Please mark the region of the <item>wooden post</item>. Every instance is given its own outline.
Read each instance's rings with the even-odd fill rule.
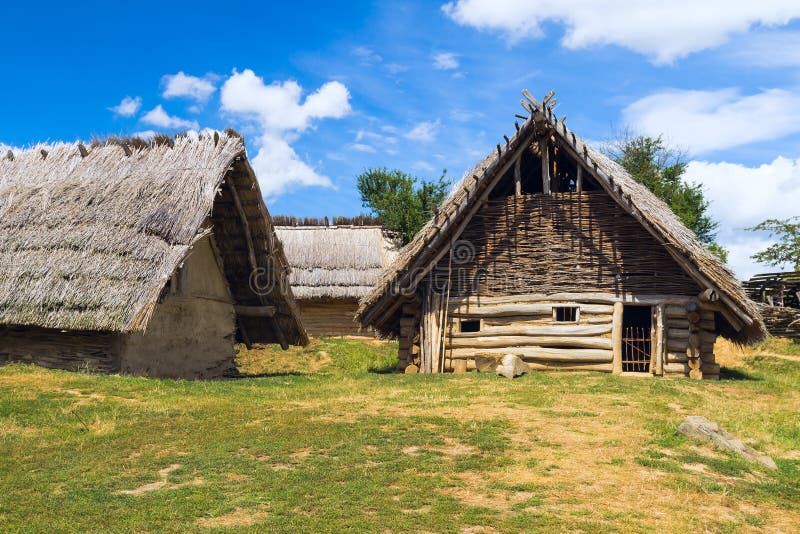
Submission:
[[[612,370],[614,374],[622,374],[622,353],[623,313],[624,305],[620,302],[616,302],[613,307],[612,320],[612,349],[613,353]]]
[[[522,152],[520,152],[516,160],[514,167],[515,192],[515,196],[521,196],[521,156]]]
[[[582,192],[583,186],[583,168],[582,166],[579,162],[577,165],[576,193],[577,192],[579,193]]]
[[[547,140],[543,139],[540,143],[540,149],[542,164],[542,180],[543,194],[550,194],[550,174],[549,151]]]
[[[653,334],[654,334],[652,346],[654,347],[654,361],[655,365],[650,367],[652,374],[660,376],[664,374],[665,324],[664,318],[665,314],[665,306],[663,303],[658,305],[654,308]]]

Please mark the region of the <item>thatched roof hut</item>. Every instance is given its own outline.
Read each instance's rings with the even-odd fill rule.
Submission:
[[[372,326],[384,335],[399,336],[410,362],[425,348],[403,338],[404,324],[410,336],[423,323],[435,281],[448,288],[439,306],[458,309],[460,302],[524,302],[566,303],[572,311],[589,302],[603,300],[604,306],[652,303],[654,313],[665,306],[686,306],[693,321],[699,317],[699,306],[716,320],[707,338],[719,334],[743,343],[760,339],[766,334],[761,316],[753,302],[748,299],[732,272],[704,247],[665,204],[618,165],[583,141],[552,114],[552,92],[540,104],[525,91],[525,120],[456,186],[438,212],[402,251],[370,293],[362,300],[356,316],[362,324]],[[533,348],[514,352],[545,355],[531,361],[540,366],[546,357],[561,365],[568,364],[576,352],[552,352],[542,339],[517,339],[508,341]],[[446,312],[428,326],[435,336],[461,335],[454,317]],[[673,342],[676,365],[694,365],[699,348],[686,357],[684,343]],[[457,274],[476,277],[471,288],[456,285],[453,261],[464,271]],[[663,374],[668,351],[665,347],[660,353],[650,372]],[[591,355],[611,370],[612,351]],[[684,332],[690,346],[696,341],[693,326]],[[535,311],[550,305],[525,306],[518,311]],[[438,359],[435,338],[428,352]],[[620,348],[614,343],[614,368]],[[656,339],[648,336],[648,342],[657,347]],[[461,342],[455,344],[480,353]],[[683,336],[684,330],[675,329],[675,335]],[[469,260],[456,256],[464,251]],[[683,327],[686,317],[677,317]],[[455,247],[467,242],[461,251]],[[552,322],[559,322],[554,311]]]
[[[108,340],[105,347],[90,352],[97,357],[90,364],[102,369],[184,376],[211,376],[232,363],[234,339],[287,345],[307,343],[307,337],[286,278],[288,267],[240,137],[233,131],[196,136],[157,137],[150,141],[114,139],[86,145],[81,143],[44,145],[0,158],[0,271],[0,358],[14,359],[23,353],[35,361],[39,356],[58,366],[72,364],[86,356],[80,340]],[[220,332],[224,351],[197,362],[168,363],[182,342],[186,343],[185,358],[191,360],[196,343],[188,341],[199,332],[174,331],[160,353],[157,349],[158,323],[173,318],[158,311],[169,308],[191,320],[217,306],[228,331]],[[136,344],[148,344],[149,356],[125,354]],[[171,329],[190,325],[177,319]],[[191,269],[195,257],[199,267]]]
[[[276,232],[282,243],[291,267],[290,284],[300,307],[303,319],[311,335],[355,335],[359,333],[358,325],[354,324],[354,315],[357,304],[380,278],[385,267],[395,259],[399,246],[379,225],[360,225],[347,223],[357,222],[339,218],[336,225],[328,225],[326,221],[305,220],[303,226],[276,226]]]

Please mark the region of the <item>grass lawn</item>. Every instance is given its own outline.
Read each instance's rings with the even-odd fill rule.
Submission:
[[[426,376],[389,374],[395,363],[393,345],[346,340],[321,340],[306,349],[284,352],[267,349],[242,352],[240,361],[247,378],[208,383],[69,373],[21,365],[0,366],[0,531],[203,531],[216,528],[295,532],[371,531],[384,532],[653,531],[738,531],[752,529],[795,531],[800,527],[800,362],[796,345],[776,343],[728,360],[720,382],[679,379],[644,379],[585,373],[536,373],[511,381],[484,374]],[[774,458],[780,470],[775,472],[673,434],[679,423],[689,414],[704,415]]]

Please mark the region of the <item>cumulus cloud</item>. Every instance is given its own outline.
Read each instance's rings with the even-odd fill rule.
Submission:
[[[742,95],[740,90],[732,88],[713,91],[679,90],[667,90],[647,96],[631,104],[623,110],[623,120],[636,130],[649,135],[664,134],[671,143],[687,148],[694,153],[702,153],[739,146],[750,143],[780,138],[800,131],[800,95],[781,89],[768,89],[752,95]]]
[[[424,142],[429,142],[433,141],[440,126],[440,122],[438,119],[435,121],[425,121],[418,123],[409,131],[405,135],[405,137],[413,141]]]
[[[797,215],[800,204],[800,160],[779,157],[770,163],[754,167],[749,167],[739,164],[723,162],[691,161],[687,167],[686,178],[690,181],[702,184],[711,202],[710,210],[713,217],[720,222],[719,240],[730,252],[729,263],[740,278],[748,278],[757,272],[765,270],[765,266],[760,266],[749,258],[752,254],[765,248],[771,243],[767,234],[744,232],[744,228],[750,227],[768,218],[785,218]]]
[[[800,15],[800,3],[783,0],[763,0],[759,2],[731,2],[727,0],[676,0],[672,2],[654,2],[650,0],[631,0],[623,3],[618,0],[531,0],[523,3],[513,0],[455,0],[442,5],[443,12],[460,25],[502,32],[512,44],[527,38],[544,38],[543,23],[551,22],[565,26],[566,31],[561,43],[567,49],[580,49],[600,45],[619,45],[644,55],[659,64],[670,63],[693,52],[716,47],[726,42],[733,34],[746,32],[755,25],[774,26],[785,25]]]
[[[160,104],[153,109],[149,111],[140,119],[143,123],[162,128],[169,129],[193,129],[197,130],[199,127],[197,121],[184,119],[170,115],[166,112]]]
[[[162,76],[162,82],[164,89],[162,96],[165,98],[185,97],[201,103],[206,103],[216,90],[214,83],[209,78],[202,78],[185,74],[182,70],[176,74]]]
[[[459,68],[459,62],[456,55],[450,52],[443,52],[433,55],[433,64],[434,68],[441,70],[453,70]]]
[[[220,97],[223,110],[254,121],[259,131],[255,144],[258,152],[252,162],[265,197],[274,197],[295,186],[317,186],[332,187],[332,183],[328,177],[320,174],[312,167],[303,161],[290,145],[294,141],[316,121],[328,118],[340,119],[351,111],[349,90],[339,82],[328,82],[303,99],[303,89],[296,81],[276,82],[268,85],[251,70],[247,69],[240,73],[235,71],[223,84]]]
[[[130,117],[136,114],[140,108],[142,103],[141,97],[134,97],[126,96],[118,105],[108,108],[110,111],[119,116],[126,117]]]

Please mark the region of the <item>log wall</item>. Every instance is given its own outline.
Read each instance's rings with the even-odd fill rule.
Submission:
[[[353,321],[359,302],[355,299],[346,299],[324,300],[315,299],[313,300],[301,300],[297,301],[303,323],[309,335],[314,337],[327,336],[358,336],[373,337],[375,332],[371,329],[360,329],[359,325]]]
[[[494,297],[452,297],[449,303],[444,355],[444,370],[458,372],[479,368],[483,363],[492,370],[491,362],[507,354],[516,354],[534,369],[573,370],[591,370],[618,374],[622,373],[620,345],[622,337],[622,311],[625,305],[651,306],[653,310],[652,350],[650,374],[714,379],[719,377],[719,366],[715,363],[713,351],[715,323],[713,311],[701,309],[697,299],[680,295],[616,295],[608,293],[558,293],[547,295],[525,295]],[[419,363],[418,354],[419,309],[412,304],[405,304],[401,321],[400,352],[400,368],[415,371]],[[578,321],[568,323],[555,321],[553,307],[572,306],[579,308]],[[464,320],[481,322],[479,331],[462,332],[459,327]]]

